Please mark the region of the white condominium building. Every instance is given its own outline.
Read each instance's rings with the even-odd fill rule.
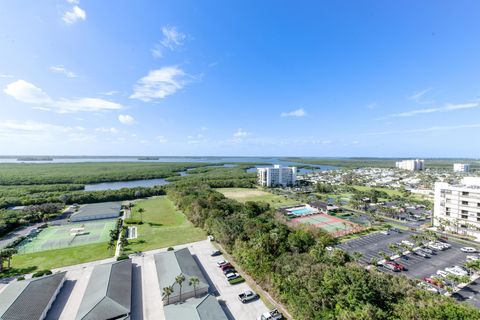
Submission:
[[[470,164],[456,163],[453,166],[454,173],[455,172],[469,172],[470,170]]]
[[[433,222],[434,226],[452,232],[476,237],[476,241],[480,241],[480,177],[465,177],[459,185],[453,185],[443,182],[439,182],[435,183],[435,197],[433,217]]]
[[[257,168],[257,179],[258,183],[262,186],[270,187],[279,186],[290,186],[295,184],[296,180],[297,168],[295,167],[282,167],[279,165],[274,165],[274,167],[262,168]]]
[[[425,165],[424,160],[414,159],[416,160],[405,160],[396,162],[396,167],[400,169],[414,171],[420,170],[424,170],[425,169]]]

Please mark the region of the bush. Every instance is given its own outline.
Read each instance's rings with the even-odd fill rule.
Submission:
[[[126,219],[123,221],[127,224],[142,224],[142,221],[138,220],[140,219],[136,219],[128,218],[130,219]]]
[[[168,251],[172,251],[175,249],[172,247],[170,247],[166,250]]]
[[[17,281],[20,281],[25,280],[25,277],[23,276],[21,276],[17,278]]]
[[[116,260],[119,261],[129,259],[129,256],[127,254],[123,254],[119,256],[118,256]]]
[[[241,283],[242,283],[246,280],[242,277],[240,277],[230,280],[229,281],[230,284],[233,285]]]
[[[41,276],[47,275],[51,275],[52,273],[52,271],[50,270],[40,270],[36,272],[32,275],[32,278],[43,277]]]

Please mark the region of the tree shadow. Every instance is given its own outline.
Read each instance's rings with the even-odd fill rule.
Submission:
[[[6,283],[10,282],[10,278],[16,276],[31,273],[36,270],[37,270],[38,266],[29,266],[31,267],[21,268],[12,268],[3,270],[0,274],[0,283]]]
[[[163,226],[163,224],[159,223],[148,222],[147,224],[152,227],[156,227]]]

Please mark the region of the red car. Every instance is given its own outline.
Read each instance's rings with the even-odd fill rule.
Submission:
[[[437,287],[443,287],[443,284],[437,280],[433,278],[425,277],[423,280],[428,283],[433,285]]]
[[[408,269],[403,265],[393,261],[388,261],[386,262],[396,267],[401,270],[405,271]]]
[[[221,270],[223,271],[227,269],[234,269],[234,268],[230,263],[226,263],[228,264],[225,264],[221,266],[220,267]]]

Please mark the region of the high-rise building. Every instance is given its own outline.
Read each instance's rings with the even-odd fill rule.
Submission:
[[[400,169],[413,171],[424,170],[425,168],[425,164],[424,160],[414,159],[416,160],[404,160],[396,162],[396,167]]]
[[[470,170],[470,164],[456,163],[453,166],[454,173],[455,172],[469,172]]]
[[[283,167],[279,165],[274,165],[274,167],[257,168],[257,180],[259,185],[268,187],[283,186],[293,186],[296,182],[297,167]]]
[[[473,236],[480,241],[480,177],[465,177],[459,185],[453,185],[443,182],[439,182],[435,183],[435,197],[433,217],[433,223],[435,227],[460,234]]]

